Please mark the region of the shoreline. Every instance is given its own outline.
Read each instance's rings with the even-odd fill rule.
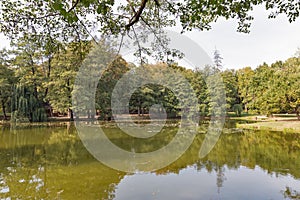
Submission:
[[[272,131],[283,132],[296,133],[300,133],[300,122],[297,118],[296,116],[290,115],[279,115],[274,117],[258,116],[237,117],[233,117],[230,119],[232,119],[251,122],[249,123],[237,123],[237,128],[240,128],[248,130],[263,130]]]
[[[237,128],[240,128],[250,130],[264,130],[282,132],[287,132],[296,133],[300,133],[300,121],[266,121],[264,122],[258,122],[246,124],[237,124]]]
[[[291,116],[286,116],[270,117],[255,115],[250,116],[236,117],[226,117],[227,120],[233,120],[237,121],[236,124],[236,128],[248,130],[259,130],[276,131],[281,132],[300,133],[300,122],[297,117]],[[11,126],[26,127],[41,126],[45,127],[58,126],[63,126],[70,122],[75,122],[66,117],[57,117],[51,118],[45,122],[34,122],[30,123],[26,122],[14,123],[8,120],[8,121],[0,120],[0,126]],[[137,116],[129,116],[137,123],[145,123],[150,122],[149,116]],[[98,123],[102,124],[110,123],[114,123],[114,120],[109,121],[101,120],[96,120]],[[167,119],[166,122],[175,122],[179,118],[173,118],[171,119]],[[89,121],[89,119],[84,119],[83,117],[82,121]],[[205,118],[205,120],[209,120],[209,118]]]

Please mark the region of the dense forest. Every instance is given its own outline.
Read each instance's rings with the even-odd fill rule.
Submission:
[[[84,59],[93,46],[92,42],[74,42],[67,45],[58,45],[51,51],[44,50],[30,43],[28,39],[24,39],[13,45],[13,50],[1,50],[0,55],[0,92],[1,112],[4,119],[10,119],[14,121],[27,121],[31,122],[46,121],[49,117],[68,116],[71,120],[74,118],[72,104],[72,95],[74,91],[74,81],[77,73]],[[263,64],[254,69],[248,67],[237,70],[222,70],[222,60],[220,54],[217,50],[214,56],[215,66],[207,66],[203,69],[189,69],[179,66],[175,63],[167,65],[182,74],[191,84],[198,98],[198,106],[202,116],[211,116],[211,96],[206,84],[207,77],[214,73],[220,74],[223,79],[226,95],[226,110],[240,116],[243,112],[253,114],[260,114],[271,115],[277,113],[296,113],[299,117],[300,105],[300,53],[284,62],[279,61],[271,65]],[[142,115],[148,113],[152,104],[163,104],[169,118],[180,117],[180,108],[175,94],[169,89],[159,85],[152,85],[148,84],[137,89],[131,97],[130,102],[130,113]],[[111,120],[111,110],[110,105],[112,92],[117,82],[125,72],[138,67],[131,63],[127,63],[122,57],[117,56],[115,60],[110,64],[102,75],[97,88],[95,102],[98,118],[106,120]],[[156,67],[161,67],[168,64],[158,63]]]

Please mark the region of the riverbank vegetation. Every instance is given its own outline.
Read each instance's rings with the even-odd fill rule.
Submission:
[[[72,103],[72,95],[75,91],[74,82],[77,73],[83,61],[93,46],[92,41],[76,42],[65,45],[60,44],[50,52],[39,48],[27,38],[14,44],[12,51],[2,50],[0,54],[0,99],[1,107],[0,111],[2,119],[17,122],[37,122],[46,121],[53,117],[68,117],[70,121],[74,119]],[[179,66],[175,63],[168,65],[183,75],[191,84],[198,98],[198,106],[202,117],[208,117],[213,114],[211,109],[212,104],[211,93],[218,93],[218,90],[209,90],[206,83],[208,77],[212,74],[218,74],[222,77],[226,94],[226,112],[233,112],[235,116],[241,116],[243,113],[265,115],[269,117],[279,113],[294,113],[299,120],[300,102],[300,54],[285,61],[279,61],[270,65],[263,64],[254,69],[248,67],[237,70],[222,70],[220,53],[216,52],[215,57],[215,65],[193,70]],[[180,116],[180,110],[176,96],[171,90],[162,86],[148,84],[135,91],[131,98],[129,106],[131,114],[143,115],[149,113],[150,107],[154,104],[163,104],[169,118],[175,118]],[[128,71],[138,67],[131,63],[127,63],[122,57],[117,56],[114,61],[110,64],[102,75],[97,88],[95,101],[97,116],[87,116],[91,117],[97,117],[102,120],[111,120],[112,116],[110,105],[112,92],[118,80]],[[148,67],[164,68],[167,64],[159,63]],[[107,49],[112,48],[107,44],[103,42],[103,48]]]

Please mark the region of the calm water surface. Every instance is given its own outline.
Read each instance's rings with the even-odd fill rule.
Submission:
[[[85,148],[77,136],[76,130],[72,124],[66,124],[60,127],[0,128],[0,199],[118,199],[122,200],[147,199],[266,199],[300,199],[300,134],[293,134],[277,132],[261,132],[257,131],[231,132],[227,129],[209,155],[202,159],[198,157],[199,150],[204,139],[204,134],[197,135],[191,147],[177,161],[162,169],[152,172],[143,173],[139,172],[134,174],[117,171],[105,166],[93,158]],[[147,142],[141,140],[129,138],[113,126],[109,125],[104,130],[114,143],[123,148],[129,150],[135,148],[140,151],[151,149],[151,145],[160,146],[167,144],[176,132],[176,127],[167,127],[161,134]]]

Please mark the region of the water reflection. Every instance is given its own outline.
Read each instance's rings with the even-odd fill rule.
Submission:
[[[0,199],[24,199],[28,198],[45,199],[187,199],[284,199],[300,199],[300,135],[284,133],[246,131],[242,133],[236,133],[232,134],[228,131],[222,135],[214,149],[204,159],[199,159],[199,150],[204,139],[204,134],[197,135],[191,147],[177,161],[166,167],[151,173],[128,174],[111,169],[96,161],[86,150],[77,136],[74,126],[69,124],[61,127],[9,129],[2,129],[0,133]],[[106,125],[106,133],[114,143],[126,149],[136,148],[140,151],[147,151],[155,146],[167,143],[176,130],[176,127],[169,127],[165,129],[165,133],[157,136],[145,145],[143,140],[132,140],[118,130],[114,126]]]
[[[198,171],[194,165],[181,170],[178,174],[172,173],[158,176],[155,174],[139,174],[132,176],[126,176],[121,182],[116,190],[116,199],[129,199],[133,200],[144,199],[172,199],[176,200],[183,199],[205,199],[247,199],[251,200],[256,199],[283,199],[282,189],[285,189],[287,183],[290,187],[299,189],[299,182],[289,176],[279,178],[274,175],[269,175],[262,169],[258,167],[254,169],[250,169],[242,166],[234,170],[224,167],[224,171],[226,175],[226,181],[223,182],[221,187],[216,181],[218,178],[218,172],[216,171],[209,172],[205,169]]]

